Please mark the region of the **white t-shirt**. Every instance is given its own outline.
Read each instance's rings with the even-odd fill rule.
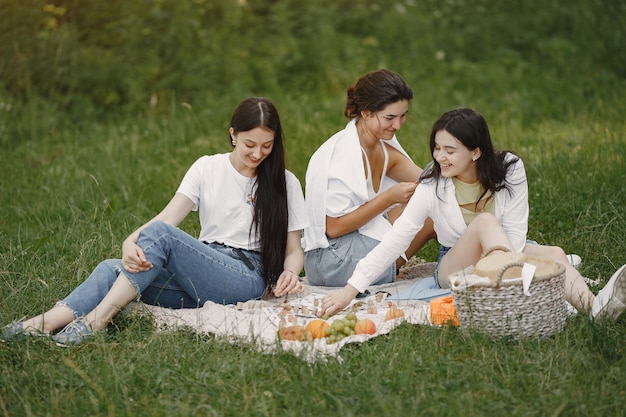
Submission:
[[[428,217],[433,220],[438,242],[443,246],[450,247],[454,246],[467,227],[455,195],[455,187],[452,179],[441,177],[438,182],[427,180],[419,184],[403,212],[383,239],[368,255],[359,262],[348,284],[362,292],[393,262],[405,251]],[[495,216],[500,222],[515,251],[522,251],[526,243],[529,211],[528,198],[528,185],[523,161],[519,159],[507,169],[506,181],[511,191],[505,188],[495,192]],[[506,157],[508,161],[516,156],[509,153]]]
[[[250,228],[253,217],[253,203],[252,199],[255,193],[253,187],[256,178],[249,178],[239,173],[230,162],[229,153],[199,157],[187,171],[177,191],[190,199],[194,204],[193,210],[199,210],[201,229],[199,240],[207,242],[215,242],[234,247],[250,250],[260,250],[260,244],[258,240],[250,241]],[[285,170],[288,205],[288,231],[302,230],[309,225],[304,199],[300,183],[292,172]]]

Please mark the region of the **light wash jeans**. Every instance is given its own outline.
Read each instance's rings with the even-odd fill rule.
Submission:
[[[216,244],[205,244],[176,227],[158,221],[152,223],[140,233],[137,244],[142,248],[146,257],[154,265],[149,271],[136,273],[125,272],[120,259],[111,259],[103,261],[96,267],[89,277],[57,305],[66,305],[72,309],[76,317],[88,314],[100,303],[122,271],[136,288],[139,300],[149,304],[172,308],[193,308],[200,307],[207,301],[223,304],[232,304],[262,297],[265,290],[265,284],[259,252],[240,250]],[[245,256],[248,260],[248,267],[240,256]]]
[[[307,280],[310,285],[336,287],[345,286],[355,269],[358,262],[363,258],[375,247],[379,244],[378,240],[366,236],[358,232],[358,230],[336,238],[328,239],[330,247],[314,249],[306,252],[304,266]],[[396,278],[396,265],[394,261],[372,285],[395,282]]]

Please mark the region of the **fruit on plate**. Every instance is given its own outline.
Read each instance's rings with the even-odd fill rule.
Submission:
[[[278,336],[280,340],[299,341],[312,341],[313,338],[311,333],[302,326],[300,325],[293,325],[289,326],[283,327],[278,330]]]
[[[356,324],[358,320],[354,312],[349,312],[345,318],[339,318],[332,322],[329,326],[325,331],[327,337],[326,342],[330,344],[337,342],[348,336],[354,335],[355,333],[354,329]]]
[[[404,311],[398,308],[398,307],[394,305],[390,307],[385,316],[386,321],[387,320],[392,320],[398,318],[404,317]]]
[[[367,334],[372,335],[376,333],[376,326],[374,322],[370,319],[365,318],[358,321],[355,325],[354,330],[355,334]]]
[[[314,339],[326,337],[325,330],[330,326],[327,321],[320,319],[314,319],[306,325],[306,330],[309,331]]]

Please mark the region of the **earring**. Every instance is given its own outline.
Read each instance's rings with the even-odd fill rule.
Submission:
[[[474,161],[475,162],[478,158],[474,156],[473,158],[472,156],[472,161]]]
[[[236,142],[233,140],[231,140],[232,146],[235,147],[236,146]]]

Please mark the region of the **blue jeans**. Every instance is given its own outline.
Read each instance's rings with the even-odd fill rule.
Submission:
[[[358,230],[336,238],[328,239],[329,247],[310,250],[305,253],[304,266],[307,280],[311,285],[320,286],[337,287],[344,286],[352,275],[358,262],[381,242],[377,240],[366,236],[358,232]],[[372,285],[395,282],[396,278],[396,266],[395,261],[387,267]]]
[[[108,292],[120,273],[124,272],[137,291],[139,300],[149,304],[172,308],[193,308],[200,307],[207,301],[223,304],[232,304],[262,297],[266,286],[259,252],[235,249],[217,244],[204,244],[178,228],[157,220],[141,231],[137,243],[142,249],[146,257],[154,266],[146,272],[131,273],[123,269],[120,259],[111,259],[102,261],[85,281],[76,288],[63,300],[57,303],[71,308],[76,317],[88,314],[99,304]]]

